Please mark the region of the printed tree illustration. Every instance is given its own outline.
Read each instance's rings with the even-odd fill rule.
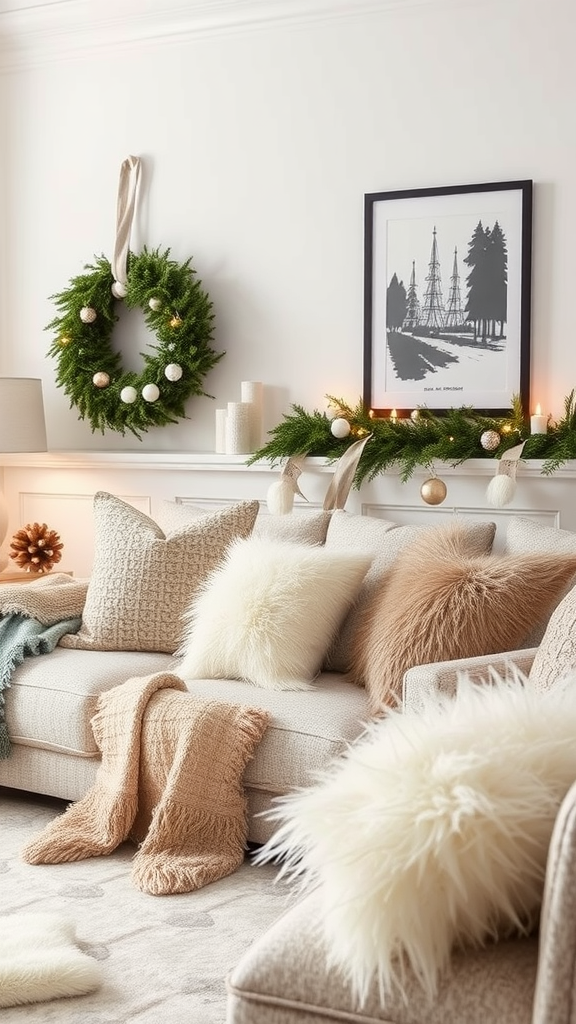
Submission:
[[[399,283],[397,273],[394,273],[387,289],[386,312],[386,325],[389,330],[398,330],[402,327],[406,314],[407,305],[406,298],[406,290],[401,280]]]
[[[483,343],[489,337],[496,338],[496,324],[499,323],[499,337],[503,338],[507,312],[507,253],[505,236],[496,220],[492,231],[479,221],[472,235],[467,256],[463,261],[471,268],[467,278],[468,292],[466,307],[467,320],[474,323],[474,341],[480,337]]]
[[[454,252],[453,267],[452,274],[450,278],[450,289],[446,307],[445,327],[459,327],[463,324],[465,319],[461,301],[460,286],[460,280],[458,268],[458,259],[457,248],[455,247]]]
[[[409,286],[406,297],[406,315],[402,327],[408,330],[413,330],[418,326],[420,314],[420,304],[417,293],[415,266],[415,261],[412,261],[412,268]]]

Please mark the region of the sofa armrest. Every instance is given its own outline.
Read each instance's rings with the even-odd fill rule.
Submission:
[[[527,675],[530,670],[538,648],[531,648],[514,651],[415,666],[404,674],[402,700],[404,708],[417,709],[421,707],[425,697],[432,692],[437,691],[455,694],[459,675],[466,673],[474,682],[485,683],[490,681],[491,676],[495,673],[504,677],[511,671],[517,670]]]
[[[554,826],[548,857],[540,926],[539,955],[534,1003],[533,1024],[576,1024],[576,783],[574,783],[563,801]]]

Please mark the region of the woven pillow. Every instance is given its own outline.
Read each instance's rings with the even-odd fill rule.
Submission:
[[[565,585],[576,570],[576,556],[526,555],[511,556],[501,555],[479,556],[469,554],[465,534],[460,526],[442,526],[426,532],[400,554],[382,591],[374,596],[370,607],[354,638],[351,678],[368,689],[370,708],[375,713],[385,705],[395,704],[400,697],[403,675],[410,668],[417,665],[502,652],[518,648],[536,622],[548,613]]]
[[[576,678],[539,695],[521,676],[482,687],[462,677],[456,698],[436,692],[427,695],[422,710],[394,710],[369,726],[365,737],[350,747],[347,755],[334,761],[316,784],[283,799],[271,816],[281,824],[255,860],[284,863],[280,873],[295,877],[299,890],[317,889],[321,912],[318,926],[323,930],[335,983],[345,981],[360,1000],[374,984],[386,996],[418,984],[432,999],[449,966],[451,952],[460,945],[491,946],[495,938],[517,933],[529,934],[536,924],[541,903],[547,853],[557,812],[576,775]],[[438,1006],[417,1020],[472,1020],[449,1001],[449,989],[443,988]],[[491,993],[474,1020],[491,1019],[487,1009]],[[402,1014],[393,1020],[416,1020]]]
[[[375,517],[350,514],[342,510],[333,511],[325,543],[329,550],[350,550],[366,552],[371,555],[371,565],[365,577],[356,600],[349,612],[326,658],[325,668],[330,671],[347,671],[350,667],[355,635],[360,628],[373,597],[385,584],[391,569],[402,550],[431,527],[412,525],[399,526],[392,522]],[[490,554],[496,528],[493,522],[463,522],[461,527],[467,542],[469,554]]]
[[[278,541],[285,541],[293,543],[321,545],[325,542],[332,512],[321,510],[315,510],[282,514],[268,514],[260,512],[256,521],[252,536]]]
[[[369,557],[358,552],[328,552],[325,547],[278,542],[252,537],[247,540],[238,540],[230,547],[224,562],[211,576],[186,614],[187,632],[179,654],[184,659],[176,670],[184,678],[238,678],[269,689],[307,689],[319,671],[327,648],[356,594],[369,564]]]
[[[552,613],[542,640],[535,656],[528,678],[537,690],[544,691],[552,687],[556,681],[576,669],[576,588],[572,588],[561,601]]]
[[[224,557],[229,545],[235,538],[249,536],[259,508],[257,501],[242,502],[199,517],[166,536],[156,522],[120,499],[106,492],[98,492],[94,497],[95,557],[79,633],[61,638],[60,646],[92,650],[115,650],[150,651],[174,653],[181,639],[183,613],[202,582]]]

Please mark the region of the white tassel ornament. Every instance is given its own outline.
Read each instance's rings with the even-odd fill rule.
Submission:
[[[302,471],[290,457],[282,471],[281,478],[269,486],[267,493],[267,507],[270,514],[277,515],[288,514],[292,512],[295,494],[298,494],[307,501],[296,482]]]
[[[497,473],[488,486],[486,494],[487,502],[493,507],[500,508],[510,503],[514,496],[516,489],[516,475],[519,461],[521,457],[525,442],[505,451],[498,463]]]

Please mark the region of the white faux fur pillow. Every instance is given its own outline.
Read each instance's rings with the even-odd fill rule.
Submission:
[[[184,659],[176,669],[183,678],[239,678],[269,689],[306,689],[318,673],[328,646],[356,595],[371,559],[363,553],[330,552],[323,548],[252,537],[232,543],[223,563],[213,572],[185,616],[187,623],[183,643],[176,655]]]
[[[340,970],[361,1000],[375,982],[385,994],[401,989],[406,970],[412,971],[431,999],[455,946],[480,945],[507,934],[528,933],[535,926],[541,901],[547,851],[557,810],[576,776],[576,674],[541,694],[523,676],[480,687],[465,677],[460,680],[457,696],[430,695],[422,711],[389,711],[388,717],[370,725],[367,734],[312,787],[281,799],[273,816],[283,824],[258,854],[258,863],[283,858],[281,873],[299,878],[304,888],[319,886],[323,900],[325,932],[332,966]]]

